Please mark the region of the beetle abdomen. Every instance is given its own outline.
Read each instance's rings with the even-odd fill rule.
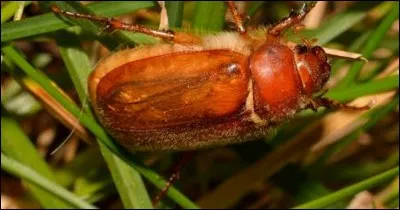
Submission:
[[[170,129],[166,128],[142,131],[121,131],[109,130],[109,133],[121,143],[125,147],[134,151],[175,150],[190,150],[224,145],[243,142],[257,139],[266,135],[270,130],[276,128],[271,124],[265,124],[262,126],[258,126],[248,119],[248,114],[244,114],[235,119],[228,119],[224,121],[198,125],[191,125],[176,127]]]

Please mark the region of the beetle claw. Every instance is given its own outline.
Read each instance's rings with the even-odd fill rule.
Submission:
[[[106,24],[105,26],[101,28],[97,34],[97,35],[101,35],[106,32],[107,32],[111,33],[113,30],[114,32],[114,30],[110,24]]]
[[[353,106],[345,104],[326,98],[320,97],[316,97],[311,100],[308,108],[315,110],[319,107],[323,106],[324,107],[336,109],[343,109],[355,111],[359,111],[368,110],[371,108],[371,104],[369,104],[365,106],[357,107],[359,106]]]

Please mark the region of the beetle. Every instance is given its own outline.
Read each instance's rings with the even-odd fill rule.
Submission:
[[[316,109],[321,106],[336,108],[340,107],[354,109],[359,108],[340,104],[322,97],[313,97],[313,93],[319,92],[329,78],[331,69],[324,49],[306,42],[298,44],[286,41],[281,34],[301,22],[316,3],[305,3],[299,12],[291,12],[289,16],[269,27],[248,31],[244,26],[243,16],[239,14],[232,1],[227,1],[228,8],[233,18],[236,30],[202,37],[192,34],[167,30],[157,30],[137,25],[126,24],[115,19],[68,12],[53,6],[52,11],[58,14],[97,21],[104,23],[106,29],[119,29],[143,33],[161,38],[166,42],[156,45],[139,47],[116,52],[98,62],[88,81],[89,94],[92,107],[99,121],[111,135],[125,147],[132,151],[185,150],[192,150],[253,140],[263,136],[280,123],[291,118],[298,112],[307,108]]]

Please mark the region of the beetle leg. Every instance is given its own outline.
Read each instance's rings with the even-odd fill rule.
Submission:
[[[338,102],[327,98],[320,97],[316,97],[316,98],[311,99],[309,105],[306,107],[312,109],[315,111],[316,111],[318,107],[324,107],[336,109],[343,109],[355,111],[367,110],[370,109],[370,105],[363,106],[361,107],[351,106],[344,104]]]
[[[190,160],[191,160],[196,152],[194,151],[190,151],[183,153],[178,163],[172,165],[168,171],[172,171],[172,175],[169,178],[165,186],[164,187],[152,201],[153,206],[156,206],[161,199],[165,196],[168,190],[172,185],[174,181],[178,180],[180,177],[180,172],[182,167]]]
[[[315,5],[316,5],[316,1],[313,1],[304,3],[299,12],[296,12],[292,11],[289,16],[281,20],[270,28],[268,32],[271,35],[276,36],[280,35],[280,33],[301,22]]]
[[[234,21],[234,22],[236,26],[237,31],[241,33],[245,33],[246,31],[243,25],[243,20],[242,16],[237,9],[234,4],[233,1],[227,1],[228,7],[229,10],[233,17]]]
[[[130,31],[142,33],[157,37],[159,37],[168,40],[173,40],[174,38],[174,34],[172,31],[166,30],[157,30],[145,27],[140,25],[134,24],[127,24],[113,18],[108,18],[85,14],[75,13],[63,10],[58,7],[54,5],[51,8],[54,13],[77,18],[81,18],[99,22],[105,24],[104,29],[109,30],[113,30],[117,29]]]
[[[81,18],[99,22],[106,24],[101,31],[108,30],[115,30],[117,29],[130,31],[147,34],[152,36],[161,38],[170,41],[177,43],[188,44],[197,44],[201,43],[201,39],[199,37],[186,33],[182,33],[180,32],[176,33],[171,30],[159,30],[153,29],[139,25],[135,24],[127,24],[118,20],[111,18],[102,17],[91,15],[76,13],[71,12],[63,10],[58,7],[54,5],[51,8],[54,13],[77,18]]]

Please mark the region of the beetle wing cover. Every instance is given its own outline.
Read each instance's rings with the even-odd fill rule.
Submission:
[[[125,130],[145,130],[180,126],[199,125],[219,120],[227,120],[238,115],[243,109],[248,93],[249,70],[246,57],[238,53],[227,50],[207,50],[209,51],[179,52],[138,60],[121,65],[103,77],[97,87],[97,105],[99,109],[100,120],[113,128]]]

